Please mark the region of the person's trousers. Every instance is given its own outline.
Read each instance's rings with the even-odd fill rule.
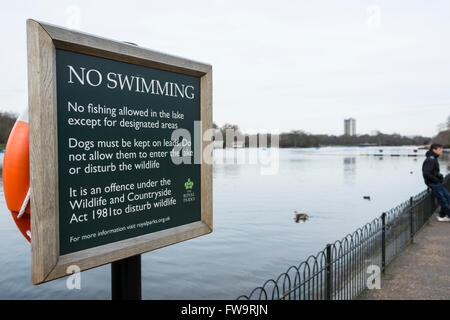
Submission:
[[[430,184],[428,185],[431,189],[439,204],[441,206],[440,217],[444,217],[446,215],[450,217],[450,194],[442,183],[438,183],[434,184]]]

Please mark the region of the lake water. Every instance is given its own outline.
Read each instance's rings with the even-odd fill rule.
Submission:
[[[298,264],[308,256],[320,250],[328,243],[341,238],[387,210],[406,200],[411,196],[425,189],[421,173],[424,149],[414,153],[414,147],[331,147],[316,149],[279,149],[279,171],[273,175],[261,175],[261,167],[255,164],[237,163],[236,159],[242,159],[249,150],[215,150],[214,181],[214,230],[211,234],[151,252],[142,255],[143,299],[233,299],[242,294],[246,294],[269,278],[275,277],[292,265]],[[30,245],[17,230],[6,206],[0,179],[0,299],[110,299],[110,265],[81,272],[81,290],[67,290],[65,278],[37,286],[31,285],[30,270]],[[294,223],[294,210],[308,214],[312,217],[304,223]],[[450,171],[450,160],[448,154],[441,159],[441,170],[444,174]],[[384,157],[377,156],[382,148]],[[367,195],[371,197],[370,201],[362,199]],[[419,156],[408,158],[407,154]],[[397,157],[389,154],[402,154]]]

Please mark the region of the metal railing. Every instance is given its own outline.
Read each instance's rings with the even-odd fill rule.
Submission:
[[[344,238],[326,246],[327,247],[315,255],[310,256],[297,266],[292,266],[276,278],[268,280],[261,286],[256,288],[248,295],[241,295],[238,300],[333,300],[352,299],[360,294],[367,286],[366,282],[369,275],[367,271],[369,266],[378,266],[382,272],[391,261],[409,244],[413,242],[414,236],[433,214],[438,206],[436,201],[430,190],[425,190],[358,229]],[[450,187],[450,175],[447,175],[444,182],[445,186]]]

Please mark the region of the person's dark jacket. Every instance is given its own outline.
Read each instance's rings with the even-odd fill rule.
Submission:
[[[440,174],[440,170],[439,163],[437,159],[439,156],[434,153],[435,152],[429,151],[426,154],[426,158],[424,162],[423,161],[422,171],[425,182],[426,185],[433,184],[435,184],[443,181],[443,176],[444,175]]]

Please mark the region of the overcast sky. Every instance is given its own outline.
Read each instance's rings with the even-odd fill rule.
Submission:
[[[19,112],[27,103],[26,36],[25,22],[28,17],[117,40],[133,42],[151,49],[211,64],[213,68],[214,101],[213,108],[214,121],[219,125],[229,122],[237,124],[244,130],[276,129],[283,131],[297,129],[312,133],[343,134],[343,118],[354,117],[357,121],[357,133],[370,133],[374,130],[390,133],[435,135],[438,126],[450,113],[450,1],[345,0],[275,1],[193,1],[111,1],[4,1],[0,15],[0,32],[1,44],[0,110]]]

